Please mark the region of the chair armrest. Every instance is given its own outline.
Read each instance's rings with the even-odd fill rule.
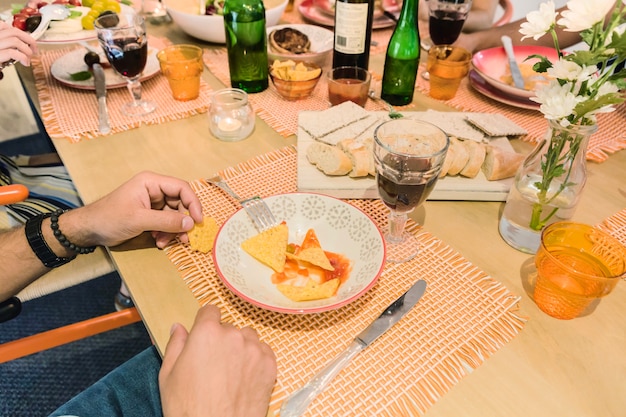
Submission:
[[[5,322],[14,318],[21,312],[21,306],[22,308],[21,301],[16,297],[12,297],[0,303],[0,323]]]
[[[9,185],[0,186],[0,205],[4,205],[16,203],[24,200],[28,197],[29,193],[28,188],[21,184],[13,184]]]

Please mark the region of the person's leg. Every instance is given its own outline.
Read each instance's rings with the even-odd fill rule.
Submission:
[[[158,380],[158,374],[161,364],[161,359],[155,347],[150,347],[114,370],[51,414],[49,417],[74,416],[83,417],[162,417]]]

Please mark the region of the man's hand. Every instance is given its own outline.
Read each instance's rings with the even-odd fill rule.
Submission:
[[[167,346],[159,378],[159,383],[164,417],[204,417],[209,416],[232,417],[262,417],[266,415],[272,390],[276,379],[276,362],[274,354],[269,346],[259,340],[255,331],[250,328],[238,329],[229,324],[221,323],[219,308],[208,305],[199,310],[192,328],[189,333],[180,325],[176,324],[172,329],[171,338]]]

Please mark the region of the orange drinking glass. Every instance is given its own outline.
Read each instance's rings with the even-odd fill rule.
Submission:
[[[439,100],[448,100],[453,98],[456,94],[461,82],[468,74],[470,67],[470,63],[472,56],[470,52],[462,48],[448,45],[435,45],[430,48],[427,61],[427,71],[429,72],[430,86],[429,96]]]
[[[557,222],[545,228],[542,233],[540,246],[535,257],[535,263],[537,270],[537,279],[534,291],[534,300],[539,308],[551,316],[561,319],[571,319],[579,316],[594,300],[608,295],[614,288],[618,281],[626,272],[626,248],[617,240],[603,231],[588,225],[570,222]]]
[[[202,49],[193,45],[172,45],[158,52],[157,56],[161,70],[168,80],[174,99],[181,101],[186,101],[195,99],[199,96],[200,84],[200,79],[203,72]]]

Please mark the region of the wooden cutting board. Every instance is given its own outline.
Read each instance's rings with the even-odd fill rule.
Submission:
[[[299,113],[299,126],[297,136],[297,185],[299,191],[316,192],[340,198],[370,199],[379,197],[374,177],[352,178],[345,176],[327,176],[309,163],[306,157],[306,148],[315,141],[301,126],[306,126],[312,123],[324,123],[317,115],[321,112],[309,111],[304,111]],[[506,201],[509,190],[513,182],[513,178],[496,181],[488,181],[481,171],[476,178],[471,179],[459,176],[448,176],[439,179],[428,200],[498,201]],[[490,143],[512,150],[514,150],[505,136],[499,138],[491,139]],[[384,120],[386,116],[386,112],[373,112]],[[370,131],[363,134],[371,133],[373,138],[374,125]],[[410,117],[410,112],[405,112],[406,116]],[[438,126],[445,131],[445,126]]]

